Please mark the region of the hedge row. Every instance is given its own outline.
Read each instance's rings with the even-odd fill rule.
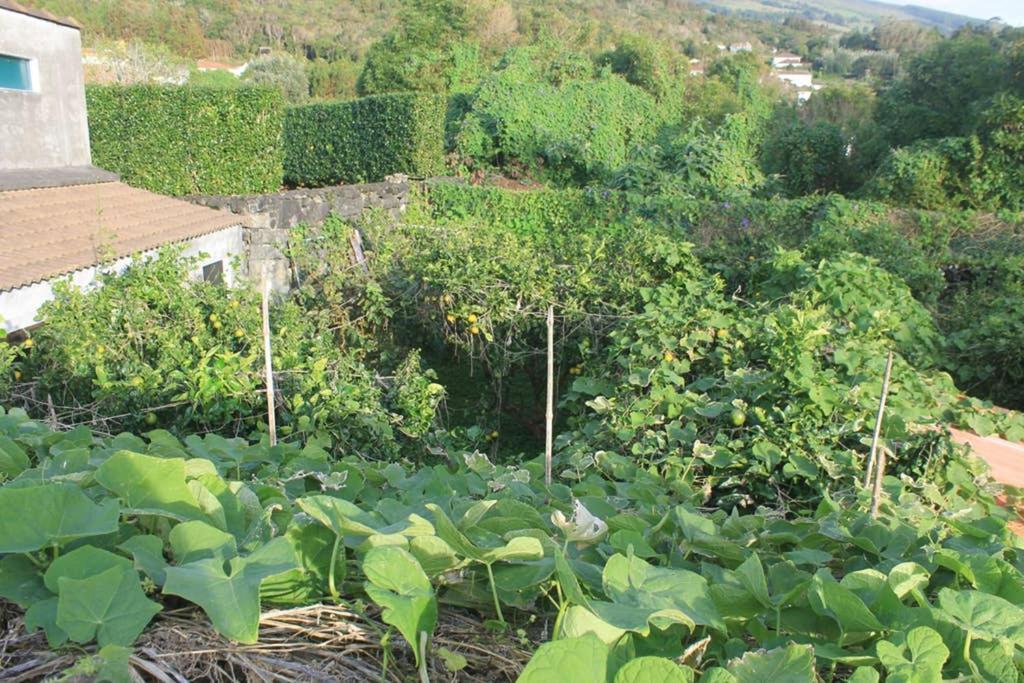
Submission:
[[[137,86],[89,86],[86,91],[93,164],[118,173],[126,183],[169,195],[262,193],[279,190],[282,178],[281,136],[284,101],[276,90],[252,87],[223,89],[141,85]]]
[[[446,101],[442,95],[398,93],[373,96],[345,102],[319,103],[287,108],[284,120],[284,176],[287,184],[308,187],[347,183],[379,181],[389,174],[400,172],[415,176],[428,176],[438,174],[444,168],[444,120]]]

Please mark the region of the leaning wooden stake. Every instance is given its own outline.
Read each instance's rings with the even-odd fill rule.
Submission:
[[[550,487],[552,480],[553,430],[554,406],[554,321],[553,306],[549,306],[547,313],[547,386],[545,424],[546,429],[545,436],[545,484]]]
[[[888,449],[884,446],[879,449],[877,456],[877,461],[875,467],[875,476],[873,484],[870,511],[871,519],[877,518],[878,511],[881,495],[881,488],[887,459]]]
[[[275,446],[277,442],[275,409],[274,405],[275,397],[272,360],[269,313],[270,282],[264,274],[261,305],[262,315],[263,348],[265,360],[266,393],[269,442],[271,446]]]
[[[876,419],[864,482],[864,487],[872,486],[872,477],[878,458],[878,447],[884,411],[888,393],[893,359],[893,353],[890,349],[888,356],[884,373],[879,407],[877,412]]]

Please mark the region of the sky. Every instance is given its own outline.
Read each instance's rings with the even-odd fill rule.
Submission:
[[[1024,0],[887,0],[895,4],[914,4],[935,9],[943,10],[981,19],[987,19],[997,15],[1006,22],[1016,26],[1024,26]]]

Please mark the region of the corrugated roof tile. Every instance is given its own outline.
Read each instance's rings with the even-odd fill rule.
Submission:
[[[86,185],[0,192],[0,290],[12,289],[73,272],[97,263],[100,252],[117,258],[192,238],[239,224],[239,216],[156,194],[117,182]]]

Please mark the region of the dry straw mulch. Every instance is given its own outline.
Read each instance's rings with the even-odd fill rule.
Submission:
[[[306,607],[268,611],[261,614],[259,643],[251,645],[232,644],[215,632],[200,611],[191,608],[167,611],[159,614],[136,643],[131,663],[135,680],[168,683],[207,681],[217,683],[252,681],[263,683],[292,681],[311,682],[385,681],[397,683],[417,679],[412,651],[398,635],[392,635],[388,649],[381,646],[381,637],[388,627],[371,617],[357,614],[345,607],[318,604]],[[450,610],[442,616],[433,640],[433,651],[444,648],[465,658],[467,665],[456,673],[448,670],[440,657],[431,657],[430,674],[431,681],[514,681],[530,656],[530,649],[508,634],[493,634],[471,616]],[[50,651],[41,632],[25,633],[20,612],[9,604],[0,603],[0,680],[11,683],[44,680],[58,677],[82,657],[95,651],[92,647]]]

